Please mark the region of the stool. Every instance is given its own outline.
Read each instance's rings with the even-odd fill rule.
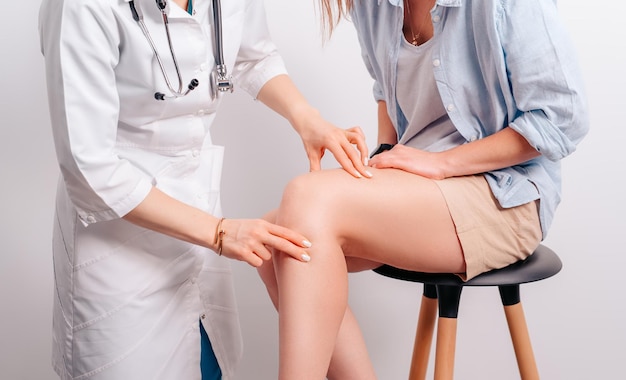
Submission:
[[[435,380],[453,380],[458,310],[462,288],[470,286],[498,286],[520,374],[522,380],[539,380],[539,376],[520,299],[519,285],[548,278],[558,273],[562,267],[562,263],[556,253],[541,244],[529,258],[501,269],[489,271],[464,282],[456,275],[447,273],[439,274],[408,271],[385,265],[373,270],[379,274],[392,278],[424,284],[423,295],[421,303],[410,371],[409,380],[425,380],[437,310],[440,310],[437,325],[437,333],[434,376]]]

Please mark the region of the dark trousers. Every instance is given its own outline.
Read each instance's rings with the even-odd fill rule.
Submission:
[[[222,380],[222,374],[218,363],[215,355],[212,348],[211,343],[207,334],[204,328],[200,322],[201,344],[201,360],[200,364],[201,366],[202,380]]]

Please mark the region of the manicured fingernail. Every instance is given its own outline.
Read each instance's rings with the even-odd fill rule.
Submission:
[[[303,246],[307,248],[309,248],[313,245],[312,244],[311,242],[307,240],[303,240],[302,243]]]
[[[363,165],[366,166],[368,165],[368,159],[366,156],[363,160]]]
[[[367,171],[365,172],[367,176],[371,178],[372,176],[373,178],[373,174],[369,171]]]
[[[302,261],[307,262],[309,262],[311,259],[309,255],[305,253],[301,255],[301,257]]]
[[[358,172],[354,172],[356,177],[358,178],[362,178],[362,175]]]

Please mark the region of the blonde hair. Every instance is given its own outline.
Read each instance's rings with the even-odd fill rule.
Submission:
[[[334,29],[339,22],[348,15],[353,5],[353,0],[320,0],[320,4],[322,16],[322,26],[325,36],[330,37]]]

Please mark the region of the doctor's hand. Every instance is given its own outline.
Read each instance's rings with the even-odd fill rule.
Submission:
[[[287,119],[302,138],[305,150],[310,163],[310,171],[316,171],[321,169],[321,160],[326,150],[330,151],[343,169],[356,177],[371,177],[365,166],[368,155],[368,151],[363,133],[360,128],[356,127],[344,130],[336,127],[321,117],[318,111],[309,104],[290,79],[288,75],[277,75],[265,83],[257,95],[257,99]]]
[[[308,262],[310,258],[306,250],[312,245],[304,236],[291,230],[260,219],[224,219],[220,229],[225,232],[222,237],[222,256],[246,262],[255,267],[259,267],[266,261],[272,258],[272,248],[283,252],[302,262]],[[216,251],[218,247],[213,247]]]
[[[364,134],[359,126],[343,130],[337,127],[322,118],[316,110],[314,113],[305,118],[296,128],[301,136],[308,159],[309,159],[311,171],[316,171],[321,169],[321,160],[324,155],[326,150],[330,151],[343,169],[357,178],[366,177],[368,178],[372,176],[366,167],[368,154],[368,150],[365,140]]]

